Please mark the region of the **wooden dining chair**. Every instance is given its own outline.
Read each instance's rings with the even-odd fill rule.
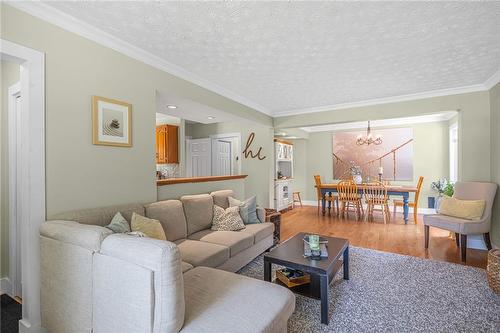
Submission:
[[[415,194],[415,197],[413,202],[408,202],[408,207],[413,207],[414,217],[414,223],[417,224],[417,220],[418,214],[417,215],[418,208],[418,204],[420,193],[423,183],[424,177],[420,176],[418,181],[417,184],[417,190]],[[393,200],[394,210],[394,216],[396,213],[396,209],[398,206],[403,208],[404,204],[403,200],[395,200],[397,199]]]
[[[376,210],[382,211],[384,222],[385,225],[389,219],[390,221],[390,212],[388,204],[389,200],[386,187],[383,183],[377,181],[366,185],[363,191],[364,193],[365,201],[367,205],[367,210],[365,216],[365,222],[369,218],[373,219],[373,212]],[[376,206],[381,206],[380,210],[375,208]]]
[[[351,180],[342,180],[337,184],[338,199],[340,203],[340,215],[344,218],[347,209],[347,215],[351,206],[353,207],[356,214],[356,219],[360,220],[362,215],[363,208],[362,206],[361,197],[358,193],[358,189],[356,184]]]
[[[320,209],[322,202],[323,197],[321,191],[321,179],[320,175],[314,175],[315,183],[317,192],[318,210],[318,214],[320,213]],[[334,208],[334,213],[335,211],[335,205],[336,203],[337,212],[337,216],[339,212],[339,208],[338,197],[330,194],[331,195],[325,195],[325,201],[329,203],[328,206],[328,211],[330,215],[330,210],[333,205]]]

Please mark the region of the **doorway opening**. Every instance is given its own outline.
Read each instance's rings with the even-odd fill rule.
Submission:
[[[15,258],[9,260],[9,277],[15,282],[10,285],[10,293],[22,297],[22,317],[19,321],[19,332],[41,332],[40,293],[40,258],[39,227],[46,219],[45,208],[45,92],[44,53],[4,40],[0,38],[0,53],[2,62],[15,63],[19,68],[19,85],[12,86],[7,93],[7,106],[2,105],[2,119],[5,114],[9,118],[7,122],[3,121],[2,138],[8,138],[9,144],[5,145],[2,139],[2,163],[7,157],[9,172],[2,168],[2,189],[9,188],[7,193],[1,193],[9,199],[8,209],[9,243],[9,252],[14,254]],[[6,215],[2,204],[2,221]],[[2,82],[6,75],[2,70]],[[2,291],[5,285],[2,278]]]

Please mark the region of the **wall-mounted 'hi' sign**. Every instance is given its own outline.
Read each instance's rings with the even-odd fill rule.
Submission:
[[[259,160],[263,160],[267,157],[265,156],[261,156],[261,153],[263,148],[261,147],[260,146],[256,154],[255,155],[251,149],[250,149],[255,136],[255,134],[253,131],[249,136],[247,140],[245,148],[243,151],[245,158],[248,158],[249,155],[252,158],[258,158]]]

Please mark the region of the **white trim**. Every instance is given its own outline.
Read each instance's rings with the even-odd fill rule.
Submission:
[[[293,115],[330,111],[352,108],[361,107],[400,102],[437,97],[468,93],[488,90],[484,84],[477,84],[468,86],[453,88],[442,89],[418,93],[373,99],[356,102],[342,103],[308,108],[296,109],[281,111],[277,111],[273,113],[273,117],[281,117]]]
[[[17,129],[19,128],[17,110],[16,106],[17,100],[21,95],[21,84],[19,82],[8,88],[8,139],[9,173],[8,177],[9,185],[9,279],[11,283],[11,292],[13,296],[21,296],[21,282],[17,272],[22,268],[17,266],[20,259],[20,253],[18,253],[20,248],[18,232],[19,228],[17,212],[20,208],[20,203],[18,202],[17,185],[19,180],[19,176],[17,171],[18,159],[16,152],[20,150],[21,143],[18,136]]]
[[[406,126],[410,124],[415,124],[448,121],[459,113],[456,111],[446,111],[442,112],[419,116],[395,118],[387,119],[371,120],[371,128],[375,128],[391,126]],[[302,127],[300,129],[309,133],[314,132],[335,131],[344,130],[365,129],[367,125],[367,121],[359,121],[357,122],[353,122],[333,124],[322,125]]]
[[[21,208],[18,212],[18,223],[21,223],[21,244],[23,250],[21,254],[22,277],[23,293],[22,319],[19,323],[19,333],[41,331],[40,296],[40,256],[39,229],[46,217],[45,210],[45,61],[43,53],[14,43],[0,38],[0,50],[2,58],[13,60],[20,64],[21,99],[22,121],[21,134],[24,140],[20,154],[22,165],[18,168],[22,181],[17,184],[19,189],[18,197]]]
[[[500,68],[499,70],[486,80],[484,84],[486,88],[487,89],[489,90],[490,89],[498,83],[500,82]]]
[[[9,278],[7,277],[5,277],[0,279],[0,294],[2,294],[4,293],[12,297],[12,285]]]
[[[157,56],[109,34],[59,10],[49,5],[37,1],[29,2],[8,1],[8,4],[18,9],[90,40],[156,68],[195,84],[239,103],[268,115],[273,115],[267,108],[236,93],[215,83],[205,79],[183,68],[169,62]]]

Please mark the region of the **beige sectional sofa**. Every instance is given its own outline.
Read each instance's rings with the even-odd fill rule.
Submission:
[[[241,231],[210,231],[214,203],[225,208],[233,191],[225,190],[206,194],[185,196],[178,200],[169,200],[147,204],[134,204],[76,211],[54,216],[41,226],[41,280],[42,325],[52,332],[235,332],[286,332],[288,318],[294,310],[295,300],[293,293],[279,286],[232,273],[238,270],[273,245],[274,224],[270,223],[251,224]],[[160,221],[166,233],[167,241],[116,234],[105,227],[118,211],[129,221],[134,212]],[[264,210],[258,209],[259,219],[264,220]]]

